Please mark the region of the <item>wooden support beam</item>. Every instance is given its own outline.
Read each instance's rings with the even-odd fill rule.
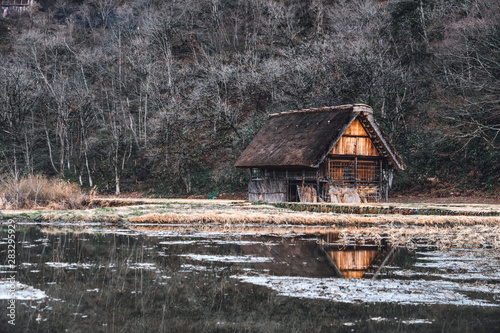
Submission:
[[[372,278],[374,280],[379,276],[381,271],[383,268],[389,261],[393,256],[395,251],[396,247],[392,247],[391,251],[390,252],[386,257],[375,273]]]
[[[320,173],[318,169],[316,172],[316,179],[317,185],[316,183],[316,188],[318,200],[319,203],[319,198],[323,197],[320,194]]]
[[[317,245],[319,246],[322,253],[325,257],[330,267],[332,268],[338,278],[339,277],[344,278],[344,276],[338,268],[332,259],[328,254],[322,245]]]
[[[354,186],[356,190],[357,188],[358,172],[358,159],[359,158],[355,157],[355,161],[354,176]]]
[[[383,183],[383,162],[384,161],[380,160],[379,165],[379,198],[376,199],[382,201],[382,192],[384,188]]]

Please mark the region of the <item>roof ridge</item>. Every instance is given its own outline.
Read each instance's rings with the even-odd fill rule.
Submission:
[[[318,108],[310,108],[298,110],[294,110],[284,111],[277,113],[269,114],[269,118],[274,117],[285,115],[303,113],[313,113],[320,112],[337,111],[348,109],[353,109],[353,111],[367,111],[372,108],[366,104],[357,103],[353,104],[348,104],[337,106],[326,106]]]

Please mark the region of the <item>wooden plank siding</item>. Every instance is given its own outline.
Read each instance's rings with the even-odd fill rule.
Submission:
[[[380,155],[376,147],[374,146],[372,141],[358,119],[355,119],[338,142],[334,147],[330,153],[332,155],[341,155],[374,156],[378,157]]]
[[[370,137],[360,121],[356,118],[347,129],[331,151],[326,161],[325,173],[329,179],[332,186],[355,188],[363,201],[378,201],[382,198],[379,190],[380,180],[380,161],[382,157],[372,141]]]
[[[359,136],[363,136],[368,137],[368,135],[364,128],[358,119],[355,119],[344,133],[346,135]]]

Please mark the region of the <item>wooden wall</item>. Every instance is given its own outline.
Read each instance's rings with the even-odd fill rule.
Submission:
[[[286,181],[282,180],[268,179],[263,179],[261,180],[253,180],[249,182],[248,191],[249,189],[249,201],[281,202],[287,202],[287,192]]]
[[[347,155],[370,156],[381,156],[373,144],[367,133],[357,118],[353,122],[343,135],[335,146],[330,153],[334,155]]]

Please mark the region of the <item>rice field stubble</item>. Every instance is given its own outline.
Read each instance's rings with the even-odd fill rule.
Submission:
[[[314,229],[316,233],[323,230],[339,232],[360,239],[368,237],[383,237],[398,245],[411,246],[424,238],[439,248],[459,247],[466,248],[500,248],[500,205],[451,205],[415,204],[353,204],[349,205],[321,204],[285,204],[251,203],[243,201],[216,200],[158,199],[98,199],[89,205],[97,208],[66,210],[5,210],[0,212],[0,219],[5,220],[13,218],[19,221],[32,221],[49,224],[58,223],[104,223],[132,228],[159,226],[176,226],[184,229],[191,228],[195,229],[229,231],[245,229],[249,232],[260,233],[269,233],[269,228],[285,232],[303,233],[307,227]],[[430,210],[434,215],[420,214]],[[367,211],[375,212],[370,215]]]

